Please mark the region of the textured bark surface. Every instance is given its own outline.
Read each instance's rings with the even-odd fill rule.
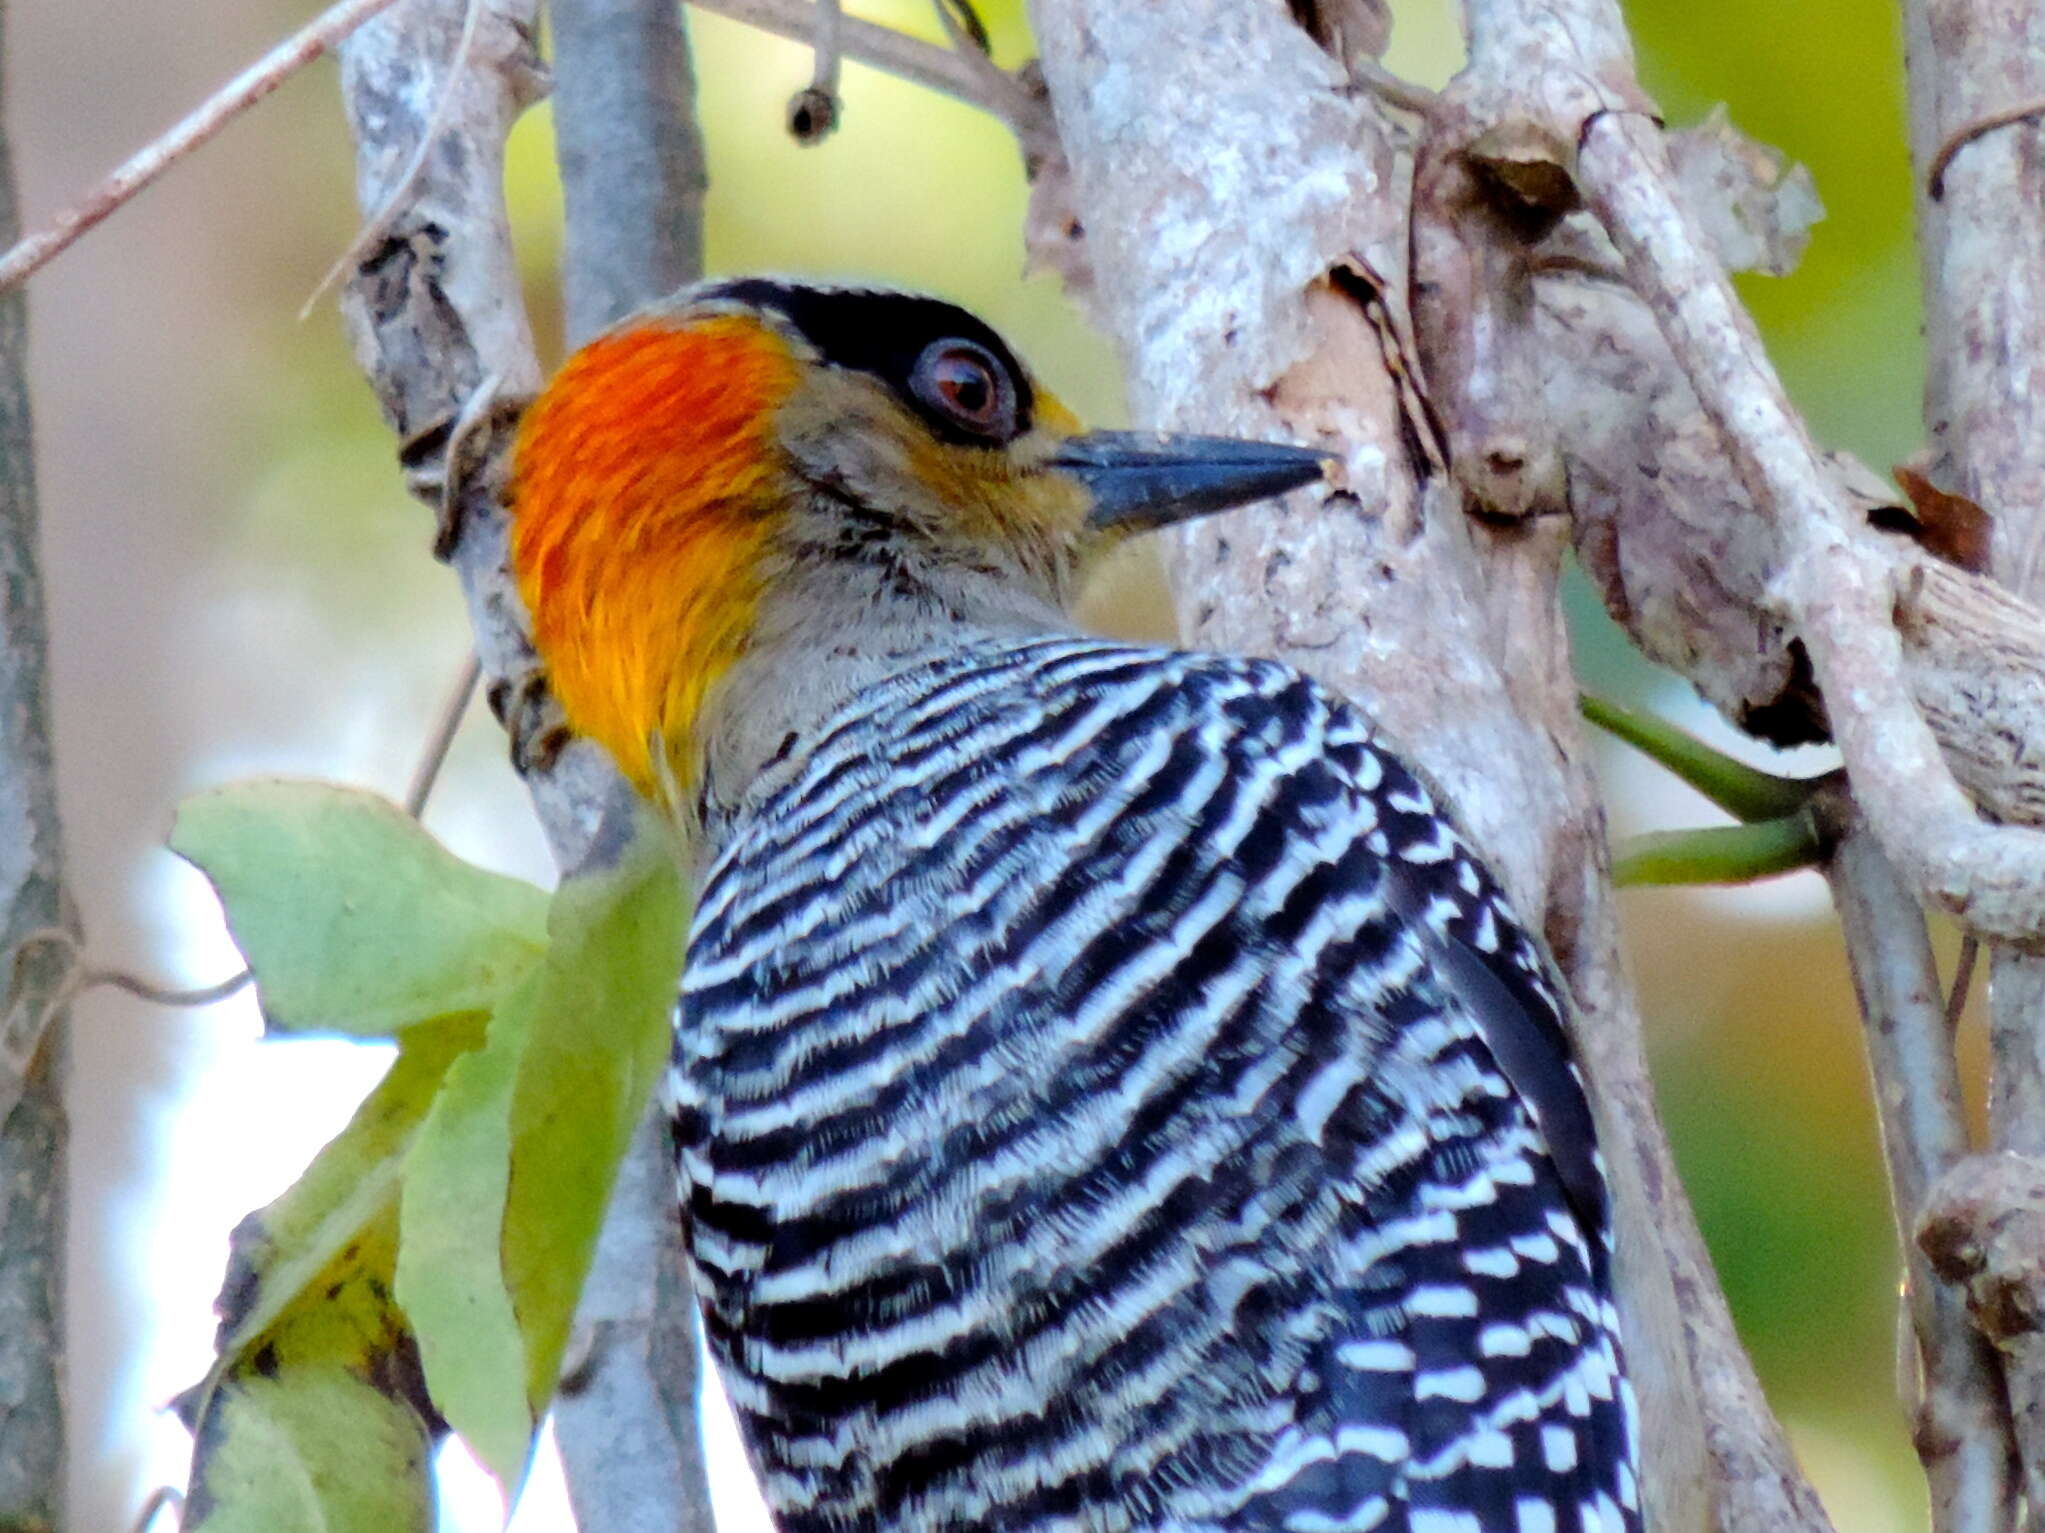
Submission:
[[[2009,1409],[1998,1357],[1969,1319],[1964,1292],[1939,1274],[1917,1242],[1918,1221],[1935,1187],[1961,1164],[1969,1149],[1961,1084],[1945,1017],[1945,1002],[1922,909],[1841,794],[1827,806],[1839,840],[1828,871],[1861,1011],[1894,1213],[1905,1260],[1905,1289],[1920,1374],[1911,1435],[1926,1473],[1935,1533],[1998,1533],[2012,1526],[2017,1482]]]
[[[343,292],[343,312],[358,358],[396,435],[408,485],[441,515],[440,550],[455,570],[467,600],[487,688],[501,715],[542,695],[525,617],[509,567],[503,497],[518,409],[537,391],[541,379],[517,278],[501,184],[505,136],[521,111],[544,90],[544,79],[533,45],[537,0],[475,0],[480,9],[466,67],[451,85],[445,83],[463,31],[465,0],[406,0],[356,33],[342,49],[343,95],[357,150],[358,196],[377,233]],[[525,774],[542,825],[562,866],[578,865],[620,783],[599,749],[577,742]],[[423,156],[419,145],[438,107],[438,130]]]
[[[1903,6],[1929,364],[1924,408],[1929,448],[1923,471],[1938,489],[1965,497],[1989,512],[1991,571],[2016,595],[2035,602],[2045,590],[2045,393],[2037,386],[2037,369],[2045,355],[2045,295],[2036,278],[2045,267],[2045,135],[2035,111],[2045,104],[2045,14],[2025,0],[1913,0]],[[2045,1154],[2045,957],[2003,948],[1991,965],[1991,1137],[1995,1148],[2031,1156]],[[2045,1526],[2045,1347],[2034,1337],[2002,1348],[2033,1527]],[[2045,735],[2031,727],[2013,730],[2008,749],[2035,756]],[[2006,1239],[1986,1247],[1992,1257],[2008,1258],[2017,1247]]]
[[[665,1116],[654,1103],[627,1153],[583,1293],[553,1414],[578,1525],[627,1533],[708,1533],[712,1520],[698,1416],[700,1368],[695,1305],[682,1240]],[[701,276],[704,150],[695,112],[693,73],[678,0],[553,0],[555,139],[566,204],[565,290],[569,344],[579,344],[613,321]]]
[[[65,1437],[63,1299],[66,1205],[65,1027],[59,996],[78,960],[77,929],[65,901],[51,729],[47,624],[38,560],[38,512],[26,370],[26,312],[22,293],[0,295],[0,1527],[18,1533],[58,1529],[64,1522]],[[18,219],[11,150],[0,122],[0,246],[17,237]]]
[[[2003,1152],[1962,1160],[1931,1188],[1924,1203],[1917,1244],[1941,1279],[1965,1294],[1968,1312],[1979,1332],[1998,1349],[2009,1384],[2009,1406],[2020,1451],[2045,1430],[2045,1403],[2031,1387],[2045,1365],[2045,1163],[2032,1156]],[[2025,1527],[2036,1528],[2045,1499],[2045,1481],[2027,1450],[2022,1453],[2022,1487],[2028,1506]],[[1996,1533],[2013,1524],[1983,1519],[1964,1526]]]
[[[1622,1252],[1621,1301],[1648,1434],[1648,1493],[1659,1530],[1821,1526],[1739,1349],[1660,1131],[1642,1061],[1634,999],[1617,947],[1600,816],[1586,764],[1554,586],[1565,535],[1531,445],[1547,435],[1491,436],[1481,457],[1515,485],[1511,515],[1471,497],[1449,472],[1442,399],[1423,393],[1417,310],[1459,262],[1469,284],[1486,282],[1488,251],[1457,227],[1460,168],[1421,157],[1421,177],[1445,218],[1412,234],[1418,270],[1407,271],[1409,130],[1276,7],[1119,5],[1041,0],[1032,9],[1070,180],[1057,188],[1084,229],[1084,260],[1069,249],[1073,218],[1036,217],[1042,263],[1093,275],[1083,294],[1126,353],[1134,417],[1146,424],[1299,440],[1340,450],[1346,477],[1340,489],[1187,529],[1170,552],[1189,638],[1209,646],[1282,656],[1350,693],[1445,791],[1526,915],[1545,928],[1571,981],[1613,1174]],[[1486,405],[1503,405],[1522,380],[1493,373]]]

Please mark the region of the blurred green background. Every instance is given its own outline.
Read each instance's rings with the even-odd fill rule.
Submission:
[[[389,438],[351,364],[330,301],[301,324],[298,308],[354,231],[353,182],[330,66],[317,66],[35,282],[32,310],[64,795],[79,895],[97,959],[202,984],[233,962],[199,881],[156,848],[173,802],[197,786],[256,771],[317,773],[398,791],[467,639],[457,591],[426,554],[427,514],[399,490]],[[1746,1339],[1843,1531],[1902,1533],[1925,1525],[1896,1390],[1896,1260],[1846,974],[1820,884],[1808,875],[1757,891],[1629,894],[1625,909],[1663,1097],[1687,1177]],[[227,1224],[286,1183],[379,1063],[325,1044],[260,1049],[247,1005],[173,1014],[100,993],[79,1008],[74,1226],[78,1528],[125,1528],[146,1482],[176,1472],[180,1444],[153,1409],[202,1368]],[[803,50],[692,12],[710,160],[709,268],[868,276],[941,290],[986,314],[1081,413],[1112,423],[1122,412],[1114,355],[1047,281],[1020,278],[1023,178],[1006,131],[966,108],[849,65],[843,128],[820,148],[797,149],[780,127],[788,95],[809,78]],[[1878,1],[1633,0],[1644,83],[1678,124],[1725,100],[1737,125],[1810,166],[1829,210],[1797,275],[1743,284],[1783,373],[1822,438],[1886,468],[1917,446],[1921,357],[1897,18]],[[67,0],[10,16],[10,114],[31,221],[49,213],[316,7],[279,0]],[[462,733],[428,822],[467,856],[539,879],[549,870],[494,727],[479,710]],[[518,129],[509,180],[542,350],[558,356],[559,201],[544,107]],[[1578,588],[1582,671],[1604,690],[1713,729],[1683,685],[1635,659]],[[1708,808],[1616,750],[1604,757],[1616,831],[1703,821]],[[1450,0],[1396,0],[1395,68],[1438,84],[1457,62]],[[986,8],[1004,64],[1031,51],[1019,0]],[[936,38],[925,0],[866,0],[856,12]]]

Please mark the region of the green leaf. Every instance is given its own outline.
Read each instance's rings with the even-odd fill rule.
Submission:
[[[1811,815],[1804,812],[1749,824],[1646,834],[1632,839],[1623,847],[1614,867],[1615,882],[1621,885],[1725,884],[1749,882],[1816,865],[1822,861],[1826,850]]]
[[[394,805],[372,793],[328,784],[258,779],[199,794],[180,807],[170,846],[204,871],[220,895],[231,931],[255,974],[267,1024],[274,1031],[386,1036],[432,1017],[487,1010],[535,963],[545,944],[546,895],[526,883],[481,870],[455,857]]]
[[[235,1232],[223,1298],[221,1356],[229,1364],[303,1295],[322,1271],[373,1222],[395,1208],[401,1164],[452,1063],[483,1041],[484,1017],[471,1014],[408,1030],[395,1062],[341,1133],[324,1146],[302,1177],[272,1204],[245,1219]]]
[[[1791,816],[1806,805],[1824,779],[1790,779],[1763,772],[1721,752],[1666,721],[1584,693],[1580,698],[1580,710],[1589,721],[1646,754],[1735,818],[1748,823]]]
[[[513,1153],[505,1229],[505,1268],[526,1340],[528,1388],[537,1411],[552,1395],[579,1293],[589,1266],[617,1170],[672,1049],[672,1019],[691,913],[674,848],[657,827],[647,827],[617,866],[564,880],[550,918],[554,944],[538,977],[529,1039],[513,1104]]]
[[[664,835],[648,825],[614,866],[565,879],[550,912],[551,944],[543,961],[497,1009],[484,1048],[457,1064],[405,1167],[397,1294],[416,1331],[425,1377],[435,1405],[512,1493],[526,1464],[531,1433],[552,1394],[569,1328],[620,1161],[665,1060],[688,915],[674,850]]]
[[[182,1523],[185,1533],[430,1533],[434,1525],[430,1435],[418,1411],[339,1363],[325,1362],[276,1377],[241,1374],[224,1383],[213,1397],[196,1437],[194,1470]]]
[[[511,1150],[511,1102],[531,1023],[531,1009],[522,999],[539,982],[536,974],[492,1018],[485,1047],[455,1064],[404,1167],[395,1291],[417,1338],[423,1372],[435,1406],[511,1493],[521,1481],[537,1416],[526,1394],[526,1348],[506,1285],[501,1247]]]

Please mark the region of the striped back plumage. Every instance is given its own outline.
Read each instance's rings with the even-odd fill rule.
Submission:
[[[680,1005],[673,1091],[681,1188],[711,1342],[783,1529],[1409,1530],[1413,1533],[1626,1533],[1638,1528],[1631,1399],[1620,1373],[1596,1150],[1543,957],[1426,792],[1347,704],[1285,666],[1058,637],[973,644],[905,666],[842,710],[731,825],[704,883]]]

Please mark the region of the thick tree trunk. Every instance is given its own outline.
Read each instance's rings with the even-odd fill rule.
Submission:
[[[1360,16],[1373,7],[1173,5],[1037,0],[1032,9],[1065,163],[1038,179],[1037,259],[1087,280],[1097,319],[1125,348],[1135,418],[1149,425],[1289,438],[1342,451],[1347,483],[1335,493],[1185,529],[1170,554],[1189,637],[1214,647],[1282,656],[1360,699],[1400,749],[1439,782],[1528,919],[1545,931],[1570,982],[1612,1176],[1621,1248],[1620,1301],[1644,1422],[1650,1526],[1662,1533],[1710,1528],[1774,1533],[1827,1526],[1740,1349],[1655,1114],[1632,989],[1620,957],[1599,802],[1588,768],[1555,586],[1568,527],[1557,423],[1541,407],[1548,375],[1534,335],[1535,291],[1516,237],[1485,200],[1476,144],[1521,92],[1572,118],[1560,154],[1589,114],[1636,99],[1620,31],[1548,26],[1513,5],[1470,5],[1472,67],[1420,131],[1345,41],[1325,49],[1292,16]],[[1601,69],[1547,53],[1607,44],[1621,44]]]

